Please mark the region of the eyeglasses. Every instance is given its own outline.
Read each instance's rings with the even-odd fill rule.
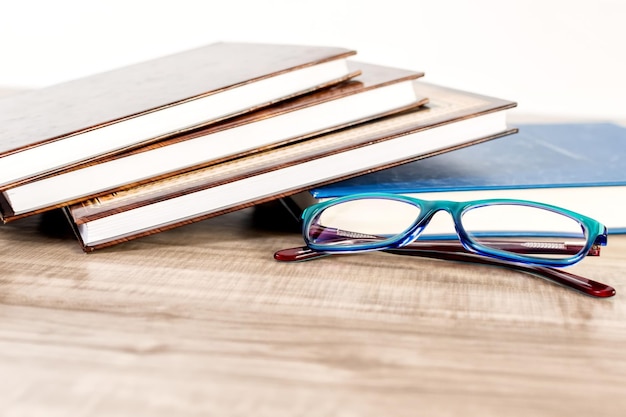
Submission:
[[[615,295],[613,287],[552,268],[571,265],[589,255],[599,255],[599,247],[607,244],[607,232],[604,226],[592,218],[555,206],[522,200],[496,199],[463,202],[422,200],[397,194],[367,193],[342,197],[308,207],[302,214],[303,236],[307,246],[278,251],[274,258],[281,261],[299,261],[334,254],[381,250],[397,254],[423,256],[501,265],[529,272],[597,297],[605,297]],[[449,212],[453,221],[437,215],[441,211]]]

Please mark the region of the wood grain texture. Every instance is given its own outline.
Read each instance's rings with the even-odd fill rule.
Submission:
[[[614,285],[619,293],[613,299],[595,300],[534,277],[498,268],[377,253],[328,258],[309,263],[281,264],[272,260],[272,251],[302,243],[298,233],[269,228],[270,220],[257,221],[259,212],[246,209],[86,255],[52,215],[25,219],[0,227],[0,374],[0,408],[5,416],[196,416],[371,416],[458,415],[505,416],[622,415],[626,402],[626,360],[622,351],[626,343],[626,236],[612,236],[601,257],[589,258],[570,270]]]

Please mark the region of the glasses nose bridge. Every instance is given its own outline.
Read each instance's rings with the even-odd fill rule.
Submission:
[[[451,217],[451,219],[454,224],[456,230],[456,219],[454,214],[455,210],[455,203],[444,201],[429,201],[420,205],[421,209],[418,219],[414,225],[407,234],[403,236],[403,239],[399,242],[400,246],[412,242],[419,238],[419,237],[426,228],[434,216],[441,211],[446,211]],[[460,238],[457,230],[456,234]]]
[[[418,220],[409,236],[406,239],[411,241],[417,239],[426,228],[436,214],[442,211],[447,212],[450,216],[452,221],[455,225],[456,229],[456,220],[455,218],[453,204],[446,204],[449,202],[443,201],[434,201],[422,206],[422,211],[419,216],[419,220]]]
[[[452,221],[455,223],[453,212],[451,207],[443,202],[430,201],[420,205],[421,211],[416,222],[413,227],[411,227],[399,242],[399,246],[415,241],[427,227],[434,215],[441,211],[446,211],[452,217]]]
[[[423,207],[424,212],[420,214],[421,219],[419,220],[418,225],[421,229],[425,228],[432,219],[434,215],[442,211],[446,212],[452,217],[452,221],[456,223],[455,218],[453,207],[445,201],[437,201],[427,205]]]

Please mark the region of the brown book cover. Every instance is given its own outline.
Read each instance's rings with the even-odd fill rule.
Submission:
[[[128,190],[79,203],[65,209],[85,251],[90,251],[176,227],[228,212],[297,193],[310,188],[460,148],[516,132],[506,126],[506,110],[514,107],[516,103],[425,83],[417,82],[416,90],[429,98],[429,103],[422,107],[317,137],[310,140],[270,150],[146,184]]]
[[[157,141],[169,135],[199,127],[348,79],[358,74],[348,69],[347,58],[357,52],[345,48],[224,42],[210,45],[47,87],[0,98],[0,185],[10,184],[23,179],[55,171],[77,163]]]
[[[363,71],[361,75],[355,79],[307,94],[197,130],[172,137],[166,140],[102,160],[90,162],[61,172],[0,188],[0,205],[4,222],[39,212],[112,192],[119,191],[157,179],[304,139],[425,104],[427,100],[415,90],[414,81],[424,74],[420,72],[355,62],[349,62],[351,72]]]

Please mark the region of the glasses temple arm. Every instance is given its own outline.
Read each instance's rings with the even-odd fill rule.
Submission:
[[[570,243],[559,241],[523,241],[516,242],[500,239],[481,239],[481,245],[513,253],[532,254],[551,254],[574,255],[580,252],[584,245]],[[338,237],[345,241],[345,238],[357,239],[380,240],[385,237],[375,235],[358,233],[344,230],[319,226],[312,226],[309,231],[313,236],[322,236],[326,240],[332,240]],[[452,251],[457,252],[460,250],[467,251],[457,239],[452,240],[418,240],[401,247],[422,250]],[[599,256],[601,242],[596,241],[587,254],[587,256]]]
[[[588,279],[574,274],[552,268],[529,265],[505,261],[493,258],[489,258],[467,252],[455,252],[449,247],[445,251],[432,250],[418,250],[411,248],[388,249],[383,251],[393,254],[425,257],[438,259],[460,261],[505,267],[529,273],[594,297],[609,297],[615,295],[615,289],[605,284]],[[290,262],[312,260],[332,255],[327,252],[318,252],[306,246],[301,246],[277,251],[273,256],[277,261]],[[458,248],[462,248],[461,244],[457,244]]]
[[[406,250],[403,248],[391,249],[384,251],[392,254],[424,257],[499,266],[500,266],[529,273],[594,297],[612,297],[616,292],[614,288],[608,285],[592,280],[561,270],[554,268],[524,264],[491,258],[467,252],[441,252],[434,250]]]
[[[482,239],[480,244],[493,248],[513,253],[530,254],[569,254],[574,255],[580,252],[584,245],[573,244],[562,242],[532,242],[528,241],[522,242],[512,242],[500,240],[492,240]],[[418,240],[402,247],[403,249],[422,250],[435,250],[441,252],[449,251],[454,252],[462,251],[470,253],[458,240],[446,240],[420,241]],[[587,256],[600,256],[600,246],[594,244],[587,253]]]

